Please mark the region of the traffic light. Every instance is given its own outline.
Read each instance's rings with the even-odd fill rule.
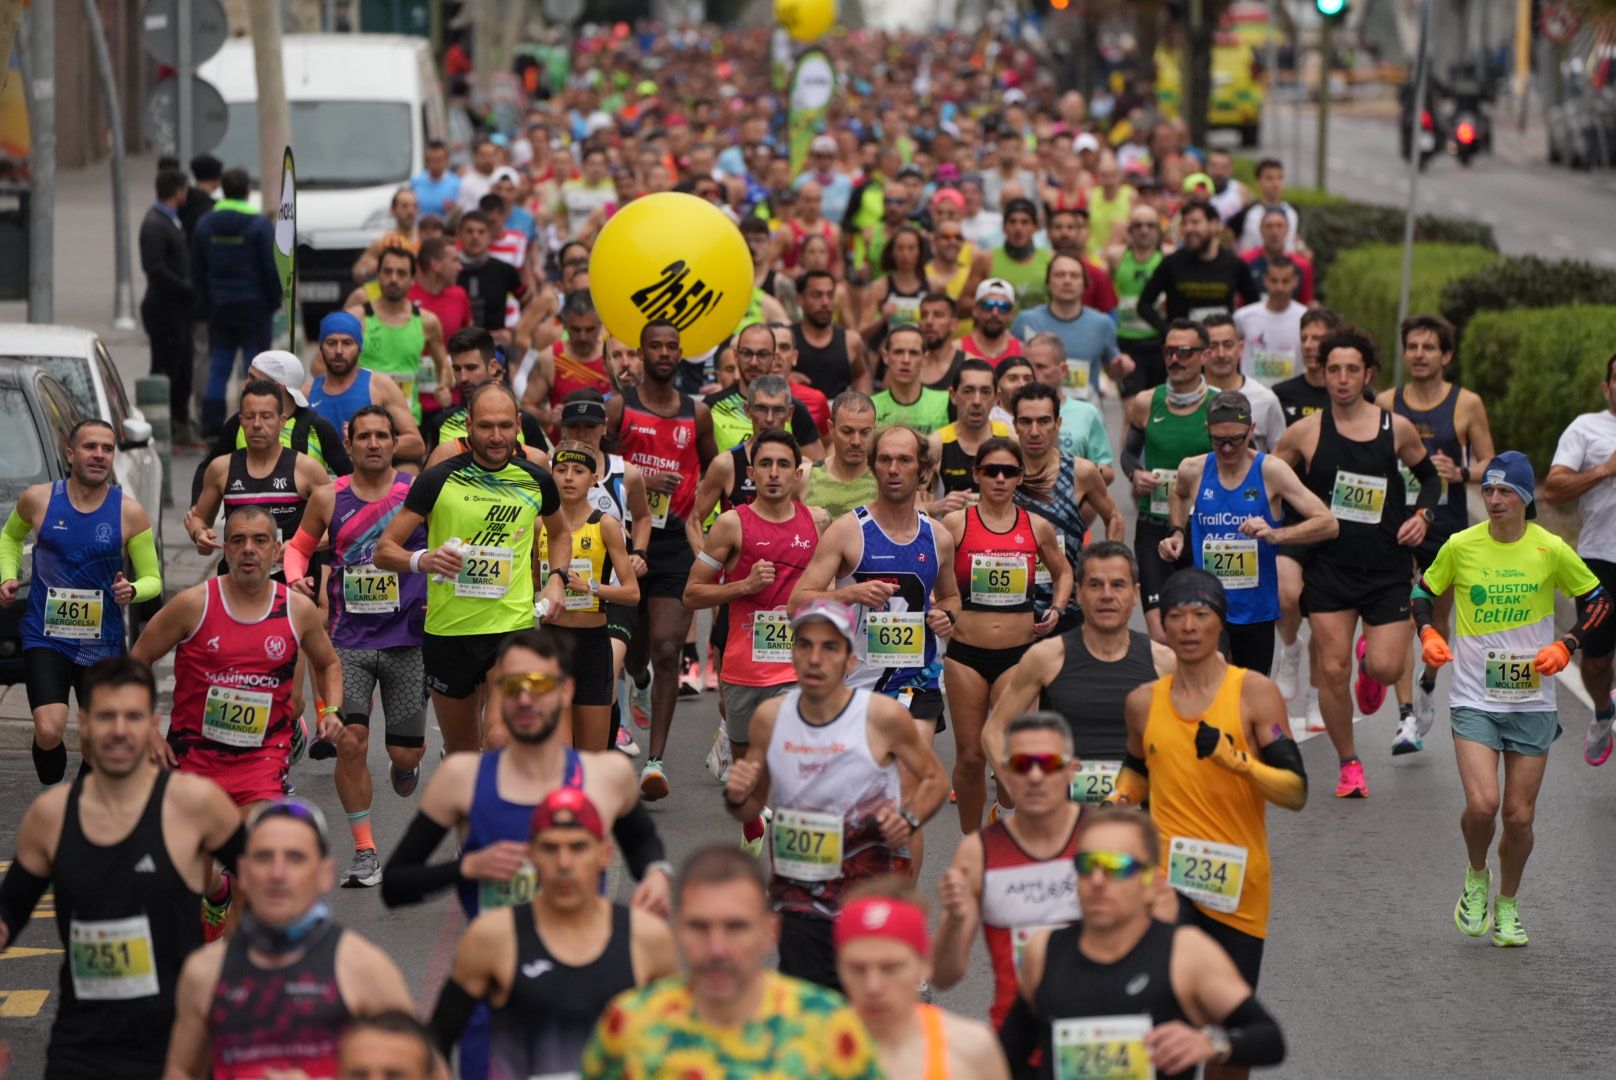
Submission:
[[[1348,10],[1349,0],[1315,0],[1316,9],[1320,16],[1325,19],[1338,22],[1344,19]]]

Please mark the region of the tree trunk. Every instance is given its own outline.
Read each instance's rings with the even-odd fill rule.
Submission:
[[[23,13],[23,0],[0,0],[0,57],[7,58],[4,66],[0,68],[0,92],[4,89],[9,77],[10,69],[9,59],[13,54],[14,44],[18,35]]]

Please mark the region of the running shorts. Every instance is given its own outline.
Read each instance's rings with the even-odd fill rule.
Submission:
[[[422,654],[426,686],[450,699],[462,700],[469,697],[484,683],[501,644],[509,634],[497,633],[446,636],[425,633],[422,648]]]
[[[778,971],[782,974],[800,979],[840,992],[842,988],[836,966],[836,954],[833,939],[833,923],[829,920],[792,912],[781,912],[778,940]]]
[[[1191,559],[1182,558],[1176,563],[1169,563],[1160,556],[1158,549],[1159,542],[1172,534],[1171,526],[1140,519],[1136,524],[1135,554],[1139,569],[1139,579],[1143,608],[1148,612],[1156,609],[1159,605],[1161,587],[1176,570],[1192,565]]]
[[[638,620],[638,607],[607,602],[604,607],[607,618],[606,628],[609,636],[626,644],[631,642]]]
[[[613,664],[609,633],[605,625],[594,627],[576,627],[553,625],[548,628],[559,638],[571,641],[572,664],[571,668],[574,681],[573,704],[582,707],[609,706],[612,702],[612,680]]]
[[[1179,894],[1179,924],[1195,926],[1203,930],[1223,948],[1253,991],[1257,988],[1266,939],[1253,936],[1228,925],[1211,916],[1183,895]]]
[[[1366,626],[1378,626],[1410,619],[1412,559],[1404,554],[1388,567],[1352,567],[1316,555],[1305,567],[1301,609],[1305,614],[1357,611]]]
[[[682,599],[695,556],[682,532],[675,534],[654,532],[647,553],[648,572],[640,580],[642,601],[649,598]]]
[[[238,806],[244,807],[256,802],[276,800],[285,797],[289,768],[289,751],[264,751],[254,754],[224,754],[202,747],[196,747],[181,754],[176,748],[177,770],[205,777],[222,787]]]
[[[795,681],[764,686],[743,685],[720,681],[719,687],[724,706],[724,725],[729,742],[745,746],[749,741],[749,726],[756,708],[764,702],[789,690],[795,685]]]
[[[1455,737],[1487,746],[1497,752],[1507,752],[1530,756],[1542,756],[1547,754],[1553,741],[1561,735],[1557,711],[1491,711],[1459,705],[1451,710],[1450,720]]]
[[[344,693],[341,716],[344,724],[369,726],[373,695],[379,683],[386,728],[385,745],[413,748],[424,746],[427,695],[422,650],[420,646],[400,646],[386,649],[363,649],[335,648],[342,668]]]
[[[976,672],[990,688],[1000,677],[1016,665],[1025,654],[1031,643],[1007,648],[991,649],[968,644],[956,638],[951,638],[945,656],[946,660],[962,665]]]
[[[52,705],[67,705],[70,689],[81,710],[85,703],[82,687],[89,666],[72,663],[62,652],[48,646],[37,646],[23,650],[25,682],[28,702],[30,710]]]

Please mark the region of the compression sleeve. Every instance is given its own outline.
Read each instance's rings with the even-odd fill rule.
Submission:
[[[1574,639],[1579,650],[1587,633],[1608,621],[1612,616],[1612,602],[1610,596],[1603,587],[1597,587],[1577,599],[1577,605],[1581,616],[1577,624],[1569,631],[1568,636]]]
[[[428,865],[427,860],[449,830],[418,811],[397,845],[385,868],[381,889],[383,903],[390,908],[416,903],[461,881],[459,860]]]
[[[1135,471],[1144,468],[1143,457],[1146,437],[1143,429],[1130,425],[1126,431],[1121,458],[1121,465],[1126,476],[1130,478]]]
[[[127,545],[130,558],[136,577],[132,583],[134,588],[133,602],[145,602],[160,596],[162,591],[161,569],[156,550],[152,530],[148,528],[130,539]]]
[[[632,875],[636,881],[642,880],[648,867],[666,858],[664,845],[643,802],[637,802],[632,810],[616,820],[613,826],[613,838],[622,853]]]
[[[240,857],[244,851],[247,838],[247,830],[245,824],[241,824],[225,842],[222,846],[211,853],[216,860],[228,871],[233,875],[237,872],[237,867]]]
[[[1434,606],[1435,596],[1422,574],[1417,580],[1411,592],[1411,608],[1417,631],[1422,632],[1426,627],[1434,624],[1435,616]]]
[[[456,1043],[460,1038],[478,1003],[461,985],[450,978],[446,982],[431,1016],[429,1024],[434,1040],[445,1058],[449,1058]]]
[[[7,931],[7,947],[14,945],[21,932],[29,923],[35,907],[50,885],[50,879],[35,876],[14,857],[0,885],[0,919]]]
[[[1209,725],[1203,720],[1197,736],[1197,750],[1200,756],[1231,772],[1245,777],[1266,800],[1288,809],[1299,810],[1305,805],[1307,794],[1305,771],[1295,742],[1283,736],[1260,750],[1260,761],[1235,745],[1233,736]],[[1214,733],[1215,745],[1203,753],[1203,741],[1209,733]]]
[[[283,564],[286,581],[295,582],[309,576],[310,561],[319,542],[318,537],[300,528],[296,533],[292,541],[287,544],[283,553]]]
[[[1409,469],[1421,485],[1416,504],[1419,508],[1434,512],[1442,499],[1444,485],[1433,463],[1428,455]]]
[[[1286,1044],[1278,1022],[1252,994],[1225,1018],[1222,1024],[1229,1038],[1231,1050],[1226,1064],[1238,1066],[1269,1066],[1279,1064],[1286,1057]]]
[[[24,544],[32,529],[14,507],[0,534],[0,582],[18,579],[22,562]]]

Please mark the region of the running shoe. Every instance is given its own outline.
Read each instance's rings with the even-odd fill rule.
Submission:
[[[1364,660],[1367,649],[1367,639],[1361,635],[1358,640],[1355,652],[1358,665],[1358,673],[1354,686],[1354,692],[1359,711],[1365,716],[1371,716],[1379,710],[1384,701],[1386,690],[1384,686],[1369,677],[1365,670]]]
[[[626,727],[619,726],[615,745],[616,749],[631,757],[640,755],[640,750],[632,735]]]
[[[204,942],[214,942],[222,937],[230,908],[232,896],[228,891],[223,900],[217,902],[204,895],[202,902],[201,917],[203,926]]]
[[[1323,720],[1319,702],[1318,689],[1310,687],[1306,695],[1305,712],[1305,731],[1315,733],[1326,731],[1326,726]]]
[[[338,752],[335,743],[323,738],[316,738],[309,743],[307,749],[307,755],[310,761],[328,760],[336,757]]]
[[[1479,937],[1486,934],[1492,921],[1488,908],[1488,895],[1490,887],[1490,870],[1478,872],[1467,867],[1463,892],[1454,912],[1455,922],[1459,929],[1468,936]]]
[[[289,763],[289,767],[298,763],[304,755],[308,745],[309,739],[307,720],[301,713],[293,717]]]
[[[1334,793],[1337,798],[1367,798],[1369,794],[1362,764],[1357,758],[1341,764],[1339,783]]]
[[[671,790],[660,758],[649,758],[643,768],[641,775],[641,787],[642,797],[649,802],[658,801],[668,796]]]
[[[378,855],[374,848],[363,848],[355,851],[354,857],[342,884],[342,888],[370,888],[379,884],[382,878],[382,870]]]
[[[761,814],[752,824],[743,827],[743,836],[740,847],[751,857],[758,858],[763,854],[767,829],[764,818]]]
[[[1437,715],[1437,706],[1434,683],[1429,691],[1422,681],[1416,679],[1413,696],[1413,708],[1416,721],[1416,733],[1421,740],[1429,733],[1435,722]]]
[[[1497,947],[1521,947],[1528,945],[1528,936],[1519,918],[1516,900],[1499,895],[1495,900],[1492,942]]]
[[[1294,699],[1299,689],[1299,676],[1303,647],[1299,637],[1292,645],[1279,644],[1274,666],[1273,679],[1282,696],[1288,700]]]
[[[390,764],[389,777],[391,786],[396,795],[403,797],[408,797],[414,793],[417,788],[421,770],[420,764],[409,770],[402,770],[395,766]]]
[[[699,695],[702,689],[701,665],[698,658],[692,657],[682,662],[679,684],[679,693],[681,697]]]
[[[1413,711],[1401,716],[1392,751],[1394,756],[1420,752],[1423,748],[1423,743],[1418,730],[1418,719]]]
[[[1611,755],[1613,746],[1612,727],[1616,720],[1616,708],[1610,714],[1602,717],[1596,714],[1585,737],[1584,748],[1585,761],[1590,765],[1597,767],[1605,763]]]
[[[648,730],[651,724],[651,693],[649,681],[643,686],[635,685],[630,697],[632,718],[635,726],[643,730]]]

